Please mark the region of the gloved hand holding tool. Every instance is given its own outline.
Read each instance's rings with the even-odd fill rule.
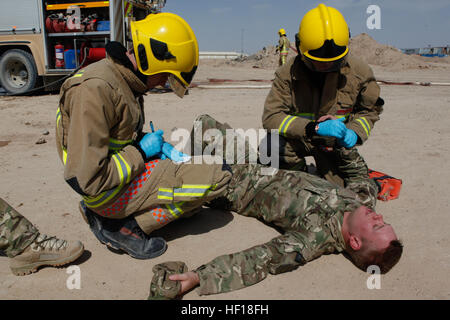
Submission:
[[[173,161],[177,163],[181,163],[189,161],[191,158],[190,156],[183,153],[175,149],[172,145],[168,143],[163,141],[162,147],[161,149],[160,156],[161,160],[164,160],[168,158]],[[153,134],[154,130],[154,129],[152,121],[150,121],[150,126]],[[160,129],[156,132],[161,131]]]
[[[162,135],[163,137],[163,132],[162,130],[158,130],[158,131],[150,133],[146,133],[143,138],[139,141],[139,146],[145,154],[146,158],[150,158],[160,153],[161,153],[163,147],[164,141]]]

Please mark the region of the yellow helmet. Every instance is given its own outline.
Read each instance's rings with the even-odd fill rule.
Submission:
[[[324,4],[319,4],[318,7],[313,9],[306,13],[301,22],[299,28],[300,52],[308,58],[316,61],[327,62],[335,61],[341,59],[346,56],[348,52],[349,36],[349,28],[342,14],[335,8],[325,6]]]
[[[286,35],[286,31],[282,28],[278,31],[278,33],[281,37],[281,35]]]
[[[164,12],[164,13],[149,14],[145,19],[138,21],[131,21],[130,25],[134,50],[138,67],[141,72],[146,75],[152,75],[160,73],[169,73],[169,84],[177,95],[182,97],[186,91],[196,71],[199,60],[199,53],[198,44],[194,33],[189,24],[178,15]]]

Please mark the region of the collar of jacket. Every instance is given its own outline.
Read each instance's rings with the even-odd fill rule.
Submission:
[[[115,66],[129,86],[132,90],[137,96],[142,95],[148,90],[146,84],[145,84],[136,76],[134,72],[122,64],[117,62],[113,59],[113,58],[109,57],[107,59]]]

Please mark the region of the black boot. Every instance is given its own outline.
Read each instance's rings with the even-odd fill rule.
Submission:
[[[125,219],[117,220],[104,218],[85,207],[84,213],[92,231],[99,241],[116,250],[121,250],[126,252],[131,256],[138,259],[149,259],[157,257],[163,254],[167,248],[165,240],[159,237],[150,237],[143,232],[133,217],[129,217]],[[80,210],[83,206],[80,202]]]

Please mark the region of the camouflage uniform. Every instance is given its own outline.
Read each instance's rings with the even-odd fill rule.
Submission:
[[[345,244],[341,232],[344,211],[353,211],[362,205],[374,208],[376,202],[377,188],[376,184],[368,178],[368,168],[356,149],[335,148],[333,152],[338,160],[336,166],[340,171],[348,188],[342,188],[323,179],[304,172],[279,170],[273,175],[261,174],[262,165],[232,165],[233,176],[228,186],[228,191],[225,197],[229,209],[242,215],[254,217],[283,229],[285,233],[262,245],[256,246],[238,253],[223,255],[196,269],[200,279],[199,295],[212,294],[235,290],[252,285],[264,279],[268,273],[276,274],[292,270],[326,253],[341,252],[345,250]],[[229,127],[220,123],[205,114],[197,119],[202,122],[204,129],[216,127],[221,131]]]
[[[8,257],[12,258],[22,253],[38,236],[39,232],[29,221],[2,199],[0,197],[0,250],[4,251]]]
[[[174,281],[169,279],[169,275],[185,273],[188,269],[185,263],[180,261],[175,261],[171,262],[167,262],[155,265],[152,270],[154,274],[152,281],[150,285],[150,293],[147,300],[161,300],[174,299],[178,294],[181,288],[181,283],[178,281]]]

